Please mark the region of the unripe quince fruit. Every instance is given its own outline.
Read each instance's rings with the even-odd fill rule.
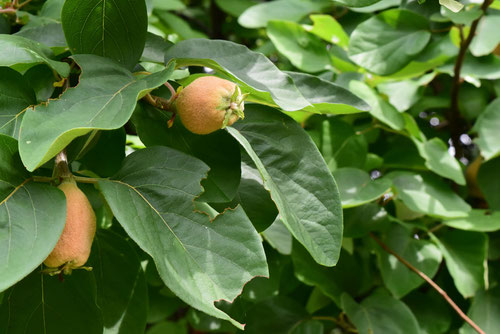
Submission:
[[[233,82],[213,76],[203,76],[195,80],[181,91],[175,102],[177,111],[184,126],[190,131],[196,134],[208,134],[232,124],[244,116],[243,112],[244,108],[244,100],[247,94],[242,94],[238,86]]]
[[[50,268],[60,268],[58,272],[71,273],[71,270],[83,266],[89,258],[92,243],[96,230],[96,217],[91,205],[86,196],[78,187],[76,183],[73,179],[67,179],[62,182],[58,188],[62,190],[66,197],[67,213],[65,226],[58,242],[50,254],[43,263]]]

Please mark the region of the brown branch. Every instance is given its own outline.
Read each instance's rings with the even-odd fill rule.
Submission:
[[[395,257],[399,261],[422,278],[443,297],[462,319],[468,323],[477,333],[482,334],[486,333],[464,313],[448,295],[443,289],[430,278],[407,261],[391,249],[384,243],[372,233],[370,233],[371,238],[386,251]]]
[[[10,8],[11,7],[7,8],[0,8],[0,15],[1,13],[10,14],[14,14],[16,13],[16,9],[14,8]]]
[[[461,86],[461,71],[467,51],[475,35],[479,22],[486,12],[487,8],[492,4],[493,0],[484,0],[484,1],[481,7],[483,14],[472,23],[469,33],[466,39],[464,40],[463,32],[461,26],[459,27],[461,40],[460,47],[454,67],[454,74],[451,91],[451,105],[448,117],[450,124],[451,139],[454,147],[455,147],[455,157],[458,158],[463,157],[463,147],[460,141],[460,136],[465,130],[465,123],[460,113],[458,103],[460,84]]]

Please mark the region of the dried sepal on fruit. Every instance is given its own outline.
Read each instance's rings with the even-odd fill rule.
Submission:
[[[184,126],[190,131],[196,134],[208,134],[231,125],[240,118],[244,118],[244,100],[248,94],[242,94],[240,88],[233,82],[213,76],[204,76],[197,79],[180,91],[175,103],[177,112]]]
[[[83,266],[87,261],[89,257],[93,240],[96,230],[96,217],[91,205],[87,197],[78,187],[74,179],[70,177],[63,180],[58,188],[63,191],[66,197],[67,213],[65,225],[62,233],[55,247],[43,263],[49,268],[44,271],[52,275],[61,273],[68,274],[74,269],[80,268],[85,269],[91,269]]]

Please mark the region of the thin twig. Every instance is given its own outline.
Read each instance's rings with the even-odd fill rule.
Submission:
[[[461,39],[459,52],[454,67],[454,74],[451,91],[451,106],[449,115],[451,138],[453,145],[455,148],[455,157],[459,158],[463,156],[463,148],[460,142],[460,136],[464,130],[463,127],[464,122],[459,110],[459,91],[461,83],[461,71],[467,51],[475,35],[479,22],[486,12],[486,11],[493,1],[494,0],[484,0],[484,1],[481,7],[483,14],[472,23],[469,33],[465,41],[461,25],[459,29]]]
[[[27,0],[25,1],[18,6],[17,9],[20,9],[30,3],[32,0]]]
[[[10,14],[14,14],[16,13],[16,9],[14,8],[10,8],[10,7],[8,8],[0,8],[0,13]]]
[[[464,313],[448,295],[443,289],[430,278],[407,261],[391,249],[384,243],[372,233],[370,233],[371,238],[376,242],[386,251],[395,257],[399,261],[422,278],[441,295],[463,320],[467,322],[477,333],[482,334],[486,333]]]
[[[170,105],[177,97],[177,93],[171,84],[166,81],[164,85],[168,88],[171,94],[171,96],[168,101],[168,105]]]
[[[313,315],[312,320],[327,321],[333,322],[344,330],[350,333],[359,333],[358,330],[354,328],[343,319],[338,319],[334,317],[326,316],[314,316]],[[341,313],[342,317],[343,313]]]

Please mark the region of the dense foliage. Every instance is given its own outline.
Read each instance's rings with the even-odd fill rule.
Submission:
[[[500,0],[130,0],[126,1],[78,0],[0,0],[0,333],[90,334],[233,333],[340,333],[383,334],[500,333]],[[245,101],[244,119],[208,135],[196,135],[186,130],[175,113],[175,98],[182,88],[204,75],[214,75],[236,83]],[[65,225],[67,200],[58,186],[67,176],[66,158],[79,188],[86,194],[97,216],[97,231],[86,270],[75,269],[70,275],[49,275],[43,263],[57,243]]]

